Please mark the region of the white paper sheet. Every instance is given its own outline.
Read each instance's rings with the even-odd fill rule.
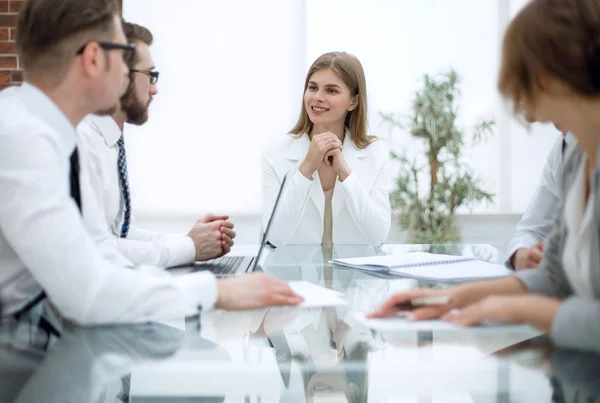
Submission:
[[[361,313],[357,312],[353,314],[357,321],[370,328],[382,331],[425,331],[429,330],[472,331],[478,331],[502,328],[503,330],[532,329],[529,325],[512,325],[492,324],[470,327],[462,327],[440,320],[410,321],[404,317],[393,317],[372,319],[366,317],[367,313]]]
[[[341,292],[323,287],[306,281],[292,281],[288,283],[296,293],[304,298],[304,302],[299,307],[310,307],[333,306],[347,305],[348,303]]]

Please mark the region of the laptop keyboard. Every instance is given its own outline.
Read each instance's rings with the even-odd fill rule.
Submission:
[[[239,265],[240,265],[244,258],[243,256],[226,256],[219,258],[210,260],[203,262],[196,262],[194,268],[192,272],[204,270],[209,270],[216,275],[223,274],[231,274],[236,272]]]

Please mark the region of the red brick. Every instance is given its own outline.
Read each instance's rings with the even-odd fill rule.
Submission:
[[[16,82],[16,83],[24,81],[23,80],[23,71],[21,70],[13,70],[12,73],[12,82]]]
[[[7,0],[0,0],[0,13],[8,13],[9,11],[9,1]]]
[[[0,56],[0,69],[16,69],[17,67],[17,57],[15,56]]]
[[[0,83],[6,83],[11,81],[11,72],[9,71],[0,71]]]
[[[16,54],[16,43],[14,42],[0,42],[0,54]]]
[[[17,14],[0,14],[0,28],[5,27],[14,27],[16,26],[17,18]]]
[[[0,41],[8,41],[10,37],[9,31],[10,32],[9,28],[0,28]]]
[[[14,13],[18,13],[23,5],[24,1],[10,0],[10,7],[9,12]],[[1,0],[0,3],[2,2]],[[1,5],[0,7],[1,9]]]
[[[4,89],[12,86],[16,84],[4,83],[0,83],[0,91]]]
[[[10,28],[10,39],[11,41],[15,41],[16,40],[16,36],[17,32],[16,28]]]

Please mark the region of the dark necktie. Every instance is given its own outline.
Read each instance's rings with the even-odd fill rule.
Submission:
[[[79,176],[80,172],[80,168],[78,152],[76,147],[70,158],[70,192],[71,196],[75,201],[81,213],[82,207],[80,187]]]
[[[122,194],[124,202],[124,214],[120,237],[122,238],[126,238],[129,230],[131,215],[131,204],[130,193],[128,183],[127,165],[126,158],[126,154],[123,135],[122,134],[117,143],[118,147],[118,171]]]

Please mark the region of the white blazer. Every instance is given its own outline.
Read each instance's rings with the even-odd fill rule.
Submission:
[[[309,150],[310,140],[307,134],[295,139],[292,135],[282,135],[275,138],[265,149],[263,156],[263,178],[262,229],[265,229],[284,175],[289,174],[268,238],[269,242],[276,246],[283,246],[289,244],[322,244],[325,198],[318,172],[314,172],[312,181],[303,176],[298,170]],[[377,140],[362,150],[356,147],[347,133],[343,145],[343,155],[352,172],[342,183],[337,179],[332,198],[333,244],[358,244],[379,245],[385,242],[388,236],[391,224],[391,210],[387,186],[389,182],[389,146],[385,140]]]

